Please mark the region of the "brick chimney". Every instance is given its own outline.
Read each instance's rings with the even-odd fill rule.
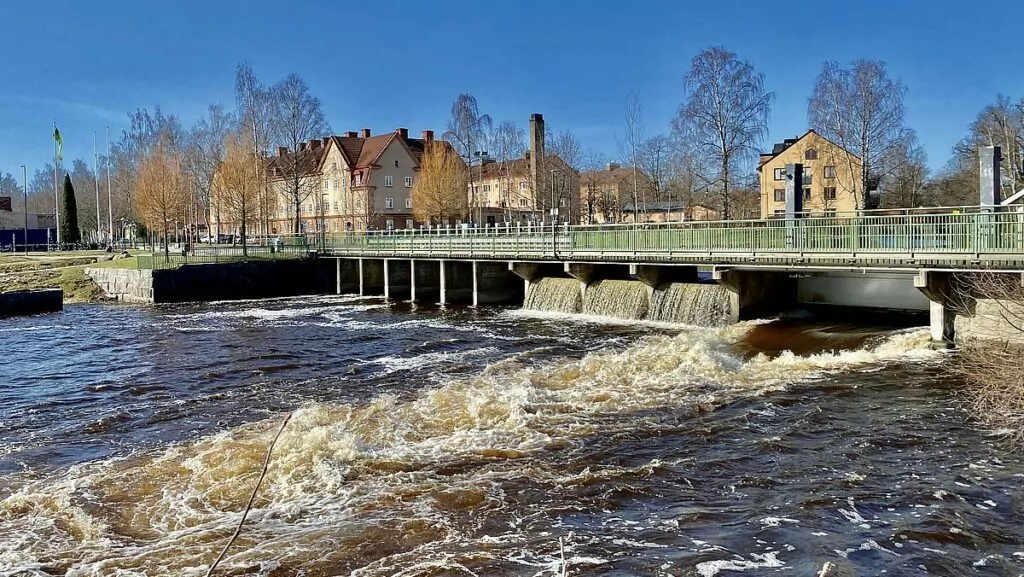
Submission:
[[[355,131],[349,131],[344,134],[348,138],[357,138],[359,134]]]
[[[311,139],[309,142],[309,148],[312,149],[316,149],[320,147],[321,143],[320,139]]]
[[[331,137],[324,137],[320,140],[322,141],[322,145],[326,148],[328,145],[331,139]]]
[[[544,177],[545,145],[545,128],[543,116],[539,113],[535,113],[530,115],[529,128],[530,150],[529,161],[532,187],[533,192],[542,190],[541,184]]]
[[[398,128],[397,127],[396,132],[399,136],[400,137],[404,139],[408,139],[408,129],[406,128]]]
[[[305,141],[299,143],[297,152],[303,152],[306,150],[307,144]]]
[[[283,146],[279,146],[281,147],[278,147],[277,152],[278,157],[282,157],[288,154],[288,148]]]
[[[371,130],[368,128],[362,128],[360,137],[366,139],[371,137]]]
[[[434,130],[422,130],[422,139],[428,144],[432,142],[434,138]]]

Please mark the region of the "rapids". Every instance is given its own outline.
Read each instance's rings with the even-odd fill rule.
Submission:
[[[253,510],[218,575],[561,575],[563,556],[567,575],[652,575],[813,574],[829,561],[844,575],[1019,574],[1024,570],[1023,464],[958,408],[957,383],[943,371],[944,353],[931,351],[926,331],[787,320],[707,328],[499,310],[417,308],[350,296],[149,308],[74,306],[61,315],[2,321],[0,334],[5,355],[0,381],[0,575],[203,575],[233,531],[259,473],[268,443],[288,410],[295,414],[278,442]],[[630,300],[620,308],[639,317]]]

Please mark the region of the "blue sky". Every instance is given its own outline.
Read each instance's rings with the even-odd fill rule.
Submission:
[[[233,106],[233,70],[238,61],[248,61],[261,79],[270,84],[291,71],[301,74],[322,102],[335,132],[369,127],[376,133],[406,126],[415,134],[428,127],[442,132],[456,94],[469,91],[495,120],[511,119],[525,127],[531,112],[542,112],[553,129],[571,128],[586,146],[616,157],[615,134],[621,131],[624,100],[631,89],[640,96],[648,136],[665,131],[683,97],[682,79],[693,56],[708,45],[724,45],[755,65],[777,97],[770,120],[770,141],[799,134],[806,129],[806,101],[823,60],[881,59],[909,88],[906,100],[909,124],[918,131],[933,168],[941,167],[977,112],[999,94],[1024,95],[1024,74],[1018,72],[1024,52],[1018,38],[1024,3],[1007,2],[994,9],[948,0],[919,1],[881,0],[758,2],[736,0],[688,1],[531,0],[496,2],[449,0],[376,0],[372,2],[287,2],[258,0],[180,0],[169,2],[51,0],[47,2],[18,2],[7,10],[0,45],[0,170],[19,174],[22,162],[33,170],[52,158],[52,123],[56,119],[65,138],[65,158],[92,158],[92,132],[97,131],[102,150],[104,127],[110,126],[112,138],[125,128],[128,110],[158,105],[190,125],[211,102]]]

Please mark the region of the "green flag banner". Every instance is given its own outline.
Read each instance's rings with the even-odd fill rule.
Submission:
[[[62,160],[62,148],[63,144],[62,141],[62,137],[58,129],[55,124],[53,136],[56,146],[56,158],[58,162]]]

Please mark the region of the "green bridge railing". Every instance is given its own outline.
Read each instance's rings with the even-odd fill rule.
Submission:
[[[950,256],[965,257],[1000,256],[1003,260],[1024,261],[1024,214],[1017,212],[983,212],[975,207],[952,212],[905,211],[895,214],[881,212],[839,216],[816,216],[794,219],[689,222],[561,227],[497,227],[474,229],[447,229],[331,234],[319,239],[319,249],[333,255],[375,255],[489,258],[584,258],[640,256],[669,259],[701,256],[704,260],[741,255],[785,254],[811,256],[885,256],[907,259]]]

